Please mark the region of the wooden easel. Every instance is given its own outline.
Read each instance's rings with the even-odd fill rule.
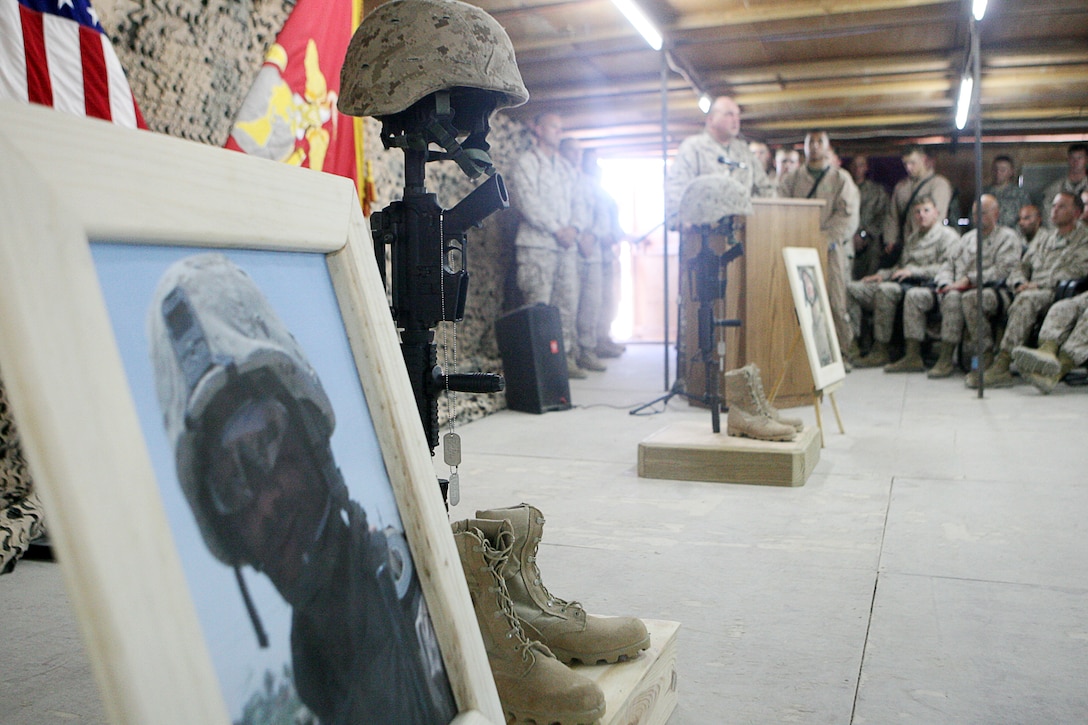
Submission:
[[[831,403],[840,434],[846,434],[834,394],[837,389],[841,387],[843,381],[839,380],[821,389],[813,389],[813,402],[817,423],[821,437],[821,448],[824,447],[824,431],[821,410],[822,399],[826,393]],[[802,333],[799,326],[789,348],[786,360],[792,359],[797,345],[802,340]],[[773,404],[786,373],[786,368],[784,367],[777,380],[769,401]]]

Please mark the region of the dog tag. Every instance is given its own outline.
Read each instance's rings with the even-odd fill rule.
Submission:
[[[444,462],[450,466],[458,466],[461,461],[461,441],[459,435],[455,433],[447,433],[443,438],[443,450]]]
[[[447,491],[449,503],[452,507],[458,505],[460,499],[459,490],[459,476],[457,472],[451,472],[449,478]]]

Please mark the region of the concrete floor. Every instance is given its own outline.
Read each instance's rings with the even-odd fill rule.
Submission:
[[[709,414],[675,398],[659,415],[631,416],[626,410],[659,396],[663,383],[661,346],[634,346],[605,373],[572,383],[573,410],[538,416],[508,411],[463,426],[462,501],[450,518],[469,518],[475,510],[527,502],[541,508],[547,519],[539,560],[547,587],[561,597],[580,600],[592,612],[679,621],[679,704],[669,725],[776,724],[1086,723],[1088,716],[1088,561],[1085,555],[1088,453],[1083,442],[1088,416],[1088,389],[1062,386],[1046,398],[1027,385],[989,392],[981,401],[958,380],[930,381],[922,375],[888,375],[878,370],[856,370],[836,395],[847,433],[839,435],[828,407],[823,418],[831,423],[820,462],[804,487],[792,488],[639,479],[635,468],[638,442],[677,420],[709,421]],[[55,564],[25,561],[0,581],[0,724],[19,725],[104,722]],[[794,410],[812,425],[814,411]]]

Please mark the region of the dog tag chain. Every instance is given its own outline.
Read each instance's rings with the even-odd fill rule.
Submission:
[[[445,390],[447,398],[447,407],[449,431],[443,438],[443,456],[445,464],[450,467],[448,486],[448,499],[450,507],[458,505],[460,498],[458,467],[461,461],[461,440],[455,430],[456,424],[456,396],[449,386],[449,374],[456,373],[457,361],[457,323],[452,321],[452,371],[449,365],[448,355],[449,349],[446,337],[447,325],[443,326],[442,336],[443,358],[442,365],[445,372]],[[439,219],[440,247],[440,292],[442,320],[446,319],[445,299],[445,275],[446,259],[444,225],[444,212],[440,212]]]

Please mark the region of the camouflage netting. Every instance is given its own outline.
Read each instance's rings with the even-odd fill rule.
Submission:
[[[294,0],[103,0],[99,9],[103,24],[112,39],[149,128],[164,133],[221,147],[227,141],[233,120],[271,45],[294,4]],[[470,277],[466,319],[457,329],[457,364],[460,372],[497,371],[501,368],[493,330],[493,321],[516,301],[505,301],[507,273],[513,261],[512,241],[517,213],[509,209],[491,216],[481,228],[470,231],[467,255]],[[400,197],[403,184],[403,156],[399,150],[384,150],[379,140],[380,124],[373,119],[365,120],[366,158],[370,161],[378,197],[372,207],[377,210]],[[531,142],[527,129],[498,112],[489,139],[496,168],[505,173]],[[474,187],[453,163],[428,164],[427,189],[437,194],[441,206],[450,208]],[[472,420],[506,406],[504,395],[457,395],[458,420]],[[440,401],[440,421],[447,421],[446,401]],[[443,336],[441,328],[435,336],[441,348]],[[452,330],[445,337],[452,349]]]
[[[45,533],[41,504],[34,490],[20,444],[18,432],[10,410],[5,389],[0,380],[0,573],[6,573],[14,567],[16,562],[27,550],[31,541]]]
[[[104,27],[127,74],[132,91],[150,130],[221,147],[226,142],[237,113],[257,74],[270,47],[294,5],[296,0],[110,0],[96,5]]]

